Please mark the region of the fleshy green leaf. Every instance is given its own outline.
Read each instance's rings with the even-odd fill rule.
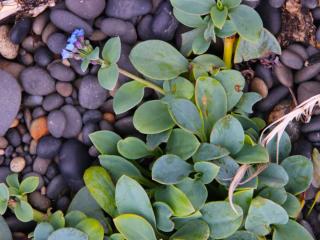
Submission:
[[[272,238],[272,240],[289,240],[287,239],[294,240],[302,240],[300,239],[307,240],[312,240],[314,239],[306,229],[302,226],[296,222],[292,220],[289,220],[287,224],[283,225],[276,225],[274,226],[274,230]]]
[[[115,155],[100,155],[99,157],[100,163],[111,175],[114,182],[117,182],[120,177],[124,175],[125,175],[134,179],[138,181],[143,181],[144,177],[141,174],[138,168],[134,166],[131,162],[119,156]]]
[[[257,144],[253,146],[246,144],[245,144],[241,150],[237,154],[235,157],[236,161],[241,164],[249,164],[268,163],[269,161],[269,156],[267,151],[264,147],[259,144]]]
[[[235,51],[234,61],[235,63],[239,63],[245,61],[266,57],[271,53],[273,53],[277,55],[281,55],[281,48],[277,40],[273,35],[272,33],[265,29],[263,29],[260,34],[257,40],[257,42],[247,41],[244,37],[240,37],[238,41],[237,47]]]
[[[50,235],[48,239],[49,240],[60,240],[64,239],[73,240],[89,240],[88,235],[74,228],[63,228],[58,230],[57,230]]]
[[[207,222],[211,230],[210,237],[214,239],[223,239],[228,237],[235,233],[241,225],[243,217],[243,213],[241,208],[236,204],[235,207],[238,212],[238,214],[234,212],[229,203],[224,201],[217,202],[212,202],[206,203],[204,207],[200,210],[203,215],[202,219]]]
[[[252,233],[247,231],[237,231],[237,232],[225,240],[259,240],[256,235]]]
[[[8,204],[9,196],[9,191],[7,187],[4,183],[0,183],[0,215],[2,215],[6,212]]]
[[[168,102],[169,107],[169,111],[172,117],[178,126],[185,130],[195,134],[201,134],[203,127],[203,122],[198,111],[196,107],[191,101],[184,99],[173,99]]]
[[[66,214],[65,219],[65,225],[68,227],[76,227],[78,223],[80,223],[82,220],[87,219],[87,216],[83,213],[81,211],[75,210],[76,211],[71,211]]]
[[[253,111],[252,109],[254,104],[261,100],[262,98],[258,93],[252,92],[247,92],[243,94],[238,103],[236,106],[236,110],[241,112],[248,113],[252,113]]]
[[[170,218],[172,216],[173,212],[172,210],[166,203],[162,202],[155,202],[153,205],[156,217],[157,228],[162,231],[165,232],[169,232],[173,231],[174,227],[174,224]]]
[[[213,144],[207,143],[201,143],[201,144],[197,151],[192,157],[194,161],[194,162],[201,161],[211,161],[217,159],[219,159],[228,155],[229,155],[229,151],[224,148],[221,147]]]
[[[288,175],[284,168],[280,165],[274,163],[270,163],[267,168],[262,172],[259,175],[259,185],[261,186],[265,186],[277,188],[283,187],[288,183],[289,179]]]
[[[192,52],[192,46],[193,42],[196,38],[199,35],[203,34],[203,28],[201,27],[202,28],[197,28],[182,34],[181,37],[181,45],[180,52],[185,56],[189,56]]]
[[[188,222],[185,225],[178,229],[178,231],[173,234],[169,239],[170,240],[175,240],[179,239],[188,240],[206,240],[208,239],[210,234],[210,230],[208,224],[205,222],[201,220],[196,220]]]
[[[238,103],[241,98],[243,94],[243,90],[245,85],[245,80],[241,73],[239,71],[231,70],[223,70],[217,73],[214,77],[221,83],[225,90],[227,95],[227,101],[228,105],[227,110],[229,111]]]
[[[176,187],[180,189],[189,199],[195,209],[197,210],[201,209],[204,205],[206,201],[208,196],[208,192],[204,184],[200,181],[194,179],[188,178],[183,179],[180,183],[176,184]]]
[[[157,147],[162,143],[166,143],[171,135],[172,129],[169,129],[169,130],[156,134],[148,134],[146,140],[146,142],[149,148],[151,149],[155,149]]]
[[[214,163],[218,165],[220,168],[220,170],[216,179],[219,183],[223,185],[228,186],[235,175],[239,167],[239,165],[234,159],[229,156],[225,156],[227,157],[224,157],[215,161]]]
[[[152,167],[152,179],[160,183],[170,185],[168,184],[173,184],[177,183],[181,181],[189,175],[192,171],[192,166],[179,157],[175,155],[171,154],[167,154],[162,156],[156,160]]]
[[[34,177],[30,176],[32,177],[28,177],[22,181],[20,186],[19,189],[20,192],[25,194],[28,193],[34,192],[37,188],[39,184],[39,177]]]
[[[289,135],[285,132],[283,132],[279,142],[279,147],[277,152],[277,150],[277,136],[272,139],[271,140],[266,146],[269,153],[270,157],[273,162],[276,162],[277,157],[277,153],[278,153],[278,158],[280,162],[284,159],[288,157],[291,151],[291,146],[292,148],[291,141]]]
[[[188,71],[188,60],[178,51],[171,45],[163,41],[157,40],[150,40],[139,43],[132,50],[129,57],[132,63],[136,69],[144,75],[152,79],[159,80],[170,80],[177,77],[182,73]]]
[[[118,153],[117,148],[117,144],[121,139],[121,137],[112,131],[103,130],[101,131],[97,131],[89,135],[91,141],[94,145],[97,150],[102,154],[116,154]]]
[[[60,211],[57,211],[51,215],[50,214],[48,221],[49,219],[50,224],[57,230],[58,229],[65,227],[65,221],[63,212],[59,210]]]
[[[104,238],[104,230],[101,224],[95,219],[91,218],[87,218],[78,223],[76,227],[76,228],[87,234],[89,238],[87,239],[92,240],[103,240]]]
[[[138,82],[134,81],[130,81],[130,82],[123,84],[117,91],[114,97],[113,104],[114,110],[116,114],[120,114],[126,112],[134,107],[140,103],[143,98],[144,94],[144,90],[145,86],[142,84]]]
[[[171,94],[177,98],[183,98],[190,99],[193,97],[194,91],[194,87],[192,83],[188,80],[182,77],[178,77],[170,81],[164,81],[163,86],[163,88],[166,93],[167,94]]]
[[[40,222],[36,227],[34,233],[34,240],[47,240],[49,236],[54,230],[53,226],[50,224],[46,222]]]
[[[209,0],[200,0],[202,1],[196,0],[170,0],[172,6],[180,10],[190,14],[203,15],[209,13],[212,6],[213,6],[214,2],[215,1]]]
[[[239,6],[242,0],[222,0],[222,2],[223,6],[227,7],[229,9],[234,8]]]
[[[259,39],[259,37],[263,28],[263,24],[261,19],[258,13],[252,8],[245,5],[241,5],[235,8],[231,9],[230,10],[229,15],[230,19],[235,26],[237,30],[237,31],[242,38],[252,42],[257,42]]]
[[[182,227],[187,223],[196,219],[201,219],[202,215],[200,212],[201,211],[197,211],[188,216],[178,217],[172,217],[172,219],[175,225],[175,228],[178,229]]]
[[[28,222],[32,220],[33,218],[33,210],[30,204],[24,201],[19,201],[13,209],[16,216],[20,221],[24,222]]]
[[[204,20],[202,19],[200,15],[191,14],[181,10],[177,8],[173,8],[173,13],[177,20],[184,25],[192,28],[203,27],[205,24]]]
[[[8,225],[4,218],[0,215],[0,229],[1,237],[2,239],[0,240],[12,240],[12,235]]]
[[[311,183],[313,174],[313,167],[312,163],[309,159],[305,157],[300,155],[295,155],[297,156],[291,156],[282,161],[281,166],[285,169],[288,174],[289,178],[289,182],[288,183],[285,187],[287,191],[295,195],[296,195],[307,190],[307,189]]]
[[[243,211],[245,217],[247,215],[253,196],[253,189],[244,189],[246,190],[241,190],[234,193],[233,198],[233,202],[241,207]]]
[[[116,63],[119,61],[121,53],[121,42],[119,37],[113,37],[106,42],[103,49],[102,54],[103,59],[106,60],[110,63]]]
[[[152,100],[154,101],[149,101],[141,105],[135,112],[133,119],[133,123],[136,129],[142,133],[147,134],[157,134],[172,128],[175,125],[169,113],[167,105],[163,103],[159,100]]]
[[[174,129],[171,134],[167,143],[166,150],[167,153],[176,155],[185,160],[189,159],[197,150],[200,145],[200,143],[197,138],[192,134],[181,129]]]
[[[222,29],[222,28],[226,21],[228,13],[228,8],[224,7],[220,10],[217,6],[218,5],[216,5],[211,8],[211,13],[210,11],[211,18],[213,22],[213,23],[217,28]]]
[[[216,36],[220,38],[225,38],[230,37],[236,34],[237,31],[231,20],[226,20],[225,24],[224,24],[222,29],[215,29]]]
[[[88,68],[90,63],[90,58],[89,60],[86,56],[85,58],[83,58],[80,66],[83,73],[85,73],[86,72]]]
[[[220,167],[215,164],[208,162],[203,161],[201,162],[197,162],[194,164],[194,168],[197,173],[201,175],[197,175],[197,176],[201,182],[205,183],[203,184],[208,184],[212,182],[216,177],[218,175],[220,168]]]
[[[117,212],[116,209],[114,195],[115,197],[115,188],[110,176],[109,175],[107,171],[103,168],[94,166],[87,169],[84,174],[84,180],[85,184],[89,191],[92,196],[103,209],[111,216],[115,216]]]
[[[122,176],[118,181],[116,187],[115,198],[117,207],[119,214],[123,214],[128,213],[136,214],[146,219],[151,225],[155,226],[155,216],[152,207],[151,203],[147,194],[143,188],[139,184],[139,183],[127,176]]]
[[[186,195],[178,188],[172,185],[165,186],[167,187],[157,189],[155,192],[155,200],[158,201],[164,202],[170,206],[170,207],[173,211],[173,215],[176,216],[181,216],[179,217],[187,216],[194,212],[195,210],[192,204]]]
[[[211,42],[211,38],[210,40],[206,40],[203,36],[204,35],[198,35],[194,40],[192,44],[192,47],[193,53],[199,55],[204,53],[209,49]]]
[[[225,66],[225,64],[222,59],[214,55],[208,54],[204,54],[199,56],[198,56],[192,60],[191,64],[192,66],[192,71],[195,79],[197,79],[202,76],[208,76],[208,73],[212,73],[220,68],[226,67]]]
[[[14,173],[16,174],[9,174],[11,175],[7,176],[6,181],[9,187],[13,187],[19,189],[20,183],[19,184],[18,174]]]
[[[133,214],[122,214],[117,217],[113,220],[116,227],[121,234],[128,240],[156,240],[156,237],[154,231],[152,227],[143,217]]]
[[[101,86],[106,89],[109,90],[113,90],[116,85],[119,76],[119,72],[118,67],[116,64],[111,64],[110,66],[106,67],[101,67],[98,72],[98,80]]]
[[[219,119],[226,115],[227,111],[227,96],[225,91],[222,85],[216,80],[212,78],[208,77],[201,77],[196,80],[195,95],[195,100],[198,107],[201,110],[205,123],[206,132],[209,134],[215,122]]]
[[[116,233],[112,234],[109,238],[109,240],[126,240],[124,236],[120,233]]]
[[[148,147],[143,141],[138,138],[134,137],[128,137],[124,139],[119,141],[117,144],[118,152],[123,156],[128,159],[133,159],[131,160],[139,159],[144,157],[149,156],[153,154],[148,148]]]
[[[270,200],[263,198],[258,196],[252,200],[249,210],[245,225],[246,230],[252,231],[258,235],[264,236],[270,233],[271,229],[270,224],[286,224],[288,221],[288,216],[285,210],[279,205]]]
[[[293,195],[289,193],[287,193],[287,198],[285,202],[283,203],[282,207],[287,211],[288,215],[292,218],[297,218],[300,213],[301,208],[299,199]]]
[[[226,148],[228,150],[233,154],[235,154],[240,151],[243,146],[244,142],[244,132],[242,127],[240,123],[237,119],[230,115],[227,115],[216,122],[212,130],[210,137],[210,142],[214,144],[219,145]]]
[[[284,204],[287,198],[287,193],[283,187],[281,188],[276,188],[266,187],[259,192],[259,196],[263,197],[264,198],[268,199],[280,205]]]

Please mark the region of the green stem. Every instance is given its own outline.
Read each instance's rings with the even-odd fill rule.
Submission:
[[[48,219],[48,215],[39,211],[35,209],[33,209],[33,218],[34,218],[33,220],[37,222],[42,222],[47,220]]]
[[[232,67],[233,51],[235,39],[236,39],[235,36],[231,36],[224,39],[224,54],[223,58],[227,69],[231,69]]]
[[[150,82],[135,75],[123,69],[119,68],[119,73],[130,78],[131,79],[136,81],[160,93],[164,95],[165,93],[163,89],[155,84]]]

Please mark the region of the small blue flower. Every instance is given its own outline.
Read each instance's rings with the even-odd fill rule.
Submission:
[[[72,53],[65,49],[63,49],[61,53],[63,59],[67,59],[72,57],[74,55]]]
[[[71,44],[75,43],[77,40],[77,39],[76,35],[72,34],[68,39],[67,42]]]
[[[73,51],[75,47],[75,45],[70,43],[66,45],[65,49],[71,51]]]

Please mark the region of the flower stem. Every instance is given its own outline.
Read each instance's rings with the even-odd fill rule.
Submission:
[[[164,95],[165,93],[163,89],[155,84],[150,82],[135,75],[123,69],[119,68],[119,73],[130,78],[131,79],[136,81],[156,91]]]
[[[234,43],[236,39],[235,35],[230,37],[226,37],[224,40],[224,54],[223,58],[227,69],[231,69],[232,68],[232,64],[233,54]]]

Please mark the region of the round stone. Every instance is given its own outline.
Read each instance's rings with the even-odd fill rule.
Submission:
[[[152,4],[150,0],[108,0],[106,8],[106,15],[108,16],[126,20],[132,19],[131,18],[147,14],[148,13],[152,10]]]
[[[29,94],[34,95],[42,96],[47,95],[54,92],[55,90],[55,82],[47,72],[43,69],[39,67],[35,66],[31,67],[29,67],[22,71],[20,78],[23,88],[23,90]]]
[[[58,154],[62,144],[61,140],[57,138],[55,138],[51,136],[45,136],[39,140],[39,142],[37,146],[37,155],[42,158],[51,159],[55,157]]]
[[[99,16],[103,11],[105,7],[106,1],[104,0],[66,0],[65,3],[67,8],[74,13],[84,19],[93,19]]]
[[[81,116],[79,112],[74,106],[70,105],[66,105],[62,107],[61,110],[64,114],[66,118],[66,126],[63,133],[63,137],[67,138],[71,138],[78,137],[76,136],[80,133],[82,126],[82,120]]]
[[[5,25],[1,25],[3,26],[0,26],[0,55],[7,59],[14,59],[17,57],[19,49],[19,45],[15,44],[10,40],[9,33],[9,26]]]
[[[58,94],[56,92],[45,97],[43,102],[43,106],[44,110],[49,111],[51,111],[60,107],[63,105],[64,101],[63,97],[62,97]]]
[[[60,81],[66,82],[73,81],[75,78],[75,74],[73,70],[71,68],[64,65],[60,62],[59,62],[56,61],[50,64],[49,64],[47,68],[51,76],[56,79]]]
[[[92,76],[85,76],[81,81],[79,91],[79,102],[82,107],[89,109],[96,109],[100,107],[104,102],[107,98],[107,91],[101,87],[96,77]]]
[[[13,172],[18,173],[22,172],[26,165],[26,162],[24,158],[22,157],[16,157],[12,159],[10,163],[10,170]]]
[[[65,115],[62,111],[58,110],[57,110],[49,113],[48,118],[48,129],[51,135],[57,138],[63,137],[62,136],[67,124],[67,120]]]
[[[53,33],[48,37],[47,44],[48,48],[54,53],[57,54],[61,54],[62,51],[65,47],[67,43],[67,38],[64,34],[60,33]]]
[[[66,97],[72,96],[71,95],[73,91],[73,87],[72,84],[63,82],[58,82],[56,85],[56,90],[61,96]]]

